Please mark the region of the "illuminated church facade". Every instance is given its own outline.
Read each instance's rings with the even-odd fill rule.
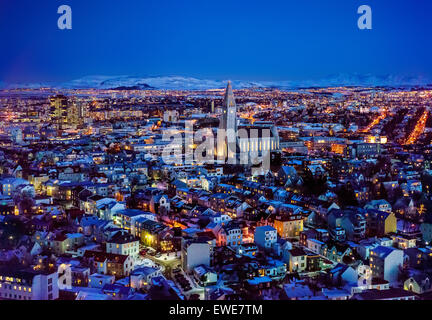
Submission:
[[[223,110],[219,125],[217,150],[218,159],[222,159],[229,164],[256,164],[262,161],[263,157],[270,156],[271,152],[280,150],[280,142],[277,129],[272,122],[264,121],[257,121],[252,124],[250,123],[245,124],[241,123],[237,117],[237,108],[232,88],[231,82],[228,82],[224,97]],[[219,136],[220,134],[226,132],[225,136]]]

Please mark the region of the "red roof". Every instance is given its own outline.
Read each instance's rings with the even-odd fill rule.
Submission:
[[[86,250],[84,256],[86,258],[92,258],[96,261],[99,262],[103,262],[107,261],[111,263],[119,263],[124,264],[128,257],[128,255],[123,255],[110,253],[102,252],[98,251]]]
[[[216,239],[215,234],[214,236],[213,232],[209,231],[204,231],[202,232],[198,232],[197,235],[199,237],[207,237],[211,239]]]

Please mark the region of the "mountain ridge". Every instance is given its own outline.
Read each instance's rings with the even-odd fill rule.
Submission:
[[[62,89],[91,89],[146,90],[156,89],[165,90],[196,90],[221,89],[225,87],[228,80],[220,80],[200,79],[192,77],[174,76],[149,76],[143,77],[126,75],[114,76],[94,75],[84,77],[63,83],[54,84],[52,83],[25,83],[7,84],[0,82],[0,87],[5,89],[18,88],[29,88],[48,87]],[[255,88],[271,88],[290,89],[316,87],[350,86],[379,87],[432,86],[432,80],[423,76],[408,76],[386,75],[379,76],[370,74],[336,74],[328,77],[316,80],[304,80],[296,81],[292,80],[276,81],[260,81],[232,80],[234,89]]]

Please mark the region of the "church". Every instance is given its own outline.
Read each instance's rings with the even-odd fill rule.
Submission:
[[[228,82],[223,103],[223,112],[220,120],[217,141],[217,157],[219,162],[231,164],[243,164],[247,165],[256,164],[260,164],[266,156],[270,157],[270,152],[280,150],[279,143],[279,137],[277,129],[272,122],[264,121],[256,121],[254,124],[241,122],[237,117],[237,108],[231,82]]]

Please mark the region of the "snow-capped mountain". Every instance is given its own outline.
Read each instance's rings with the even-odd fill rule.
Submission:
[[[12,83],[0,82],[0,89],[29,89],[50,88],[54,88],[58,87],[58,84],[54,83],[31,82],[28,82]]]
[[[145,89],[150,88],[172,90],[200,90],[207,89],[224,88],[228,80],[217,80],[199,79],[190,77],[174,76],[148,77],[120,76],[115,77],[105,76],[90,76],[79,79],[63,84],[63,87],[70,88],[97,88],[102,89],[135,87]],[[369,74],[365,75],[355,74],[338,74],[326,78],[317,80],[295,81],[255,81],[233,80],[233,87],[238,89],[256,87],[268,88],[272,87],[281,88],[317,87],[340,86],[388,86],[392,87],[403,86],[419,86],[432,84],[432,80],[419,76],[402,76],[390,75],[378,76]]]
[[[104,89],[124,87],[124,88],[131,87],[146,89],[151,88],[173,90],[177,89],[186,90],[196,90],[222,88],[226,86],[227,80],[212,80],[200,79],[189,77],[173,76],[151,77],[144,77],[122,76],[115,77],[103,76],[89,76],[66,83],[62,87],[71,88],[95,88]],[[238,88],[243,88],[260,87],[267,88],[271,87],[284,88],[313,87],[322,87],[343,85],[349,86],[418,86],[432,84],[432,80],[419,76],[402,76],[388,75],[382,76],[351,74],[353,75],[339,74],[323,79],[317,80],[295,81],[255,81],[233,80],[233,87]]]
[[[337,74],[321,80],[317,81],[306,81],[305,86],[315,86],[319,87],[344,85],[345,86],[383,86],[388,87],[411,86],[423,86],[432,84],[432,80],[422,76],[411,76],[391,75],[386,75],[358,74]]]
[[[7,88],[32,88],[47,87],[71,89],[83,89],[87,88],[104,89],[151,89],[174,90],[200,90],[224,88],[228,80],[209,80],[178,76],[143,77],[131,76],[88,76],[68,82],[59,84],[37,83],[13,84],[4,84],[0,83],[0,87]],[[233,87],[237,89],[254,87],[290,89],[310,87],[351,86],[375,86],[393,87],[412,86],[432,86],[432,80],[421,76],[402,76],[390,75],[378,76],[369,74],[365,75],[355,74],[338,74],[323,79],[298,81],[255,81],[233,80]]]
[[[100,89],[123,88],[138,88],[147,89],[152,88],[156,89],[177,90],[199,90],[217,88],[225,88],[227,80],[208,80],[189,77],[173,76],[149,77],[119,76],[115,77],[103,76],[89,76],[63,84],[63,87],[70,88],[96,88]],[[235,81],[237,88],[245,88],[263,86],[259,83],[255,82]]]

